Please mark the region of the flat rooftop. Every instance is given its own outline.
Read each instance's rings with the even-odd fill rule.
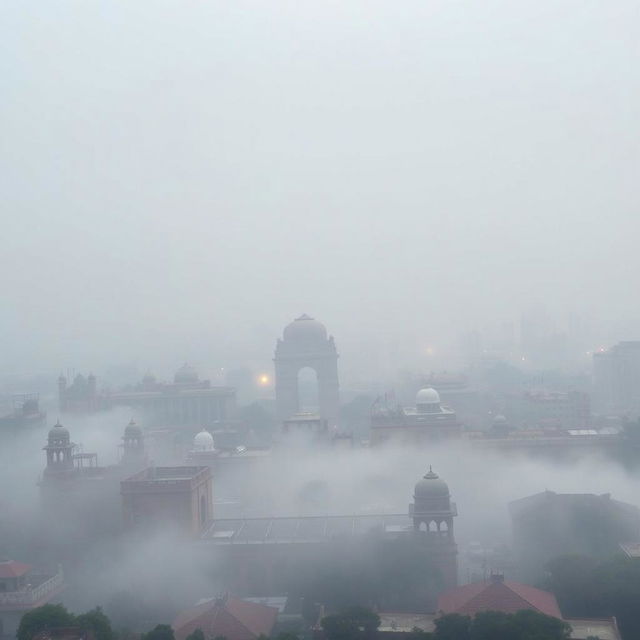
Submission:
[[[120,483],[122,487],[130,490],[136,487],[157,487],[187,483],[191,484],[192,482],[210,476],[210,468],[207,466],[192,466],[158,467],[149,467],[127,478]]]
[[[202,535],[202,540],[209,541],[220,544],[271,544],[310,543],[355,537],[374,531],[389,535],[402,536],[413,529],[413,525],[407,514],[361,515],[289,517],[273,518],[222,519],[214,520],[207,531]]]
[[[570,638],[574,638],[584,640],[590,637],[596,637],[602,640],[622,640],[619,631],[613,619],[566,619],[565,621],[571,625],[572,631]]]
[[[411,633],[415,627],[424,631],[429,632],[435,631],[435,627],[434,620],[436,616],[433,614],[411,613],[392,613],[380,612],[379,614],[381,621],[379,631],[388,632]]]

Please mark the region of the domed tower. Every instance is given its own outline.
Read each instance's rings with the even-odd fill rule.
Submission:
[[[440,413],[441,411],[440,397],[438,392],[434,389],[429,387],[419,390],[416,396],[416,409],[417,413],[427,413],[431,414],[436,413]]]
[[[124,434],[122,438],[123,442],[123,454],[122,463],[126,464],[143,461],[144,457],[144,437],[143,432],[140,426],[136,424],[132,418],[125,428]]]
[[[48,444],[43,448],[46,452],[47,458],[47,465],[44,473],[48,475],[72,471],[74,467],[73,458],[73,451],[75,444],[70,441],[70,435],[68,430],[58,422],[48,433]]]
[[[298,375],[301,369],[308,367],[316,371],[318,383],[319,414],[321,418],[328,421],[331,427],[337,423],[339,412],[339,387],[337,363],[338,356],[333,337],[327,335],[326,326],[304,313],[284,328],[282,340],[277,341],[274,360],[276,381],[276,399],[278,419],[281,423],[299,412],[300,408],[298,389]]]
[[[427,544],[433,548],[433,560],[442,572],[447,588],[457,586],[457,546],[455,542],[453,524],[453,518],[457,516],[457,509],[455,503],[451,502],[449,488],[447,484],[430,467],[428,472],[416,483],[414,491],[414,502],[409,505],[409,514],[414,524],[414,534],[420,542]]]

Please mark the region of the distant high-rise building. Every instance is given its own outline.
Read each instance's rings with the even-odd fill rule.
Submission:
[[[640,341],[625,341],[619,343],[608,350],[594,353],[593,358],[593,404],[594,412],[600,415],[624,415],[634,419],[640,417]]]

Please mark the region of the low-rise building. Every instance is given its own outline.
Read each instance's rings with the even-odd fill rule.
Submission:
[[[36,570],[30,565],[10,560],[0,561],[0,636],[11,636],[15,634],[22,616],[26,612],[40,606],[44,605],[61,592],[64,587],[64,576],[60,568],[52,572],[40,571]]]

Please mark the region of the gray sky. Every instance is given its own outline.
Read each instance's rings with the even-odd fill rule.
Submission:
[[[0,176],[3,202],[2,309],[0,316],[4,369],[40,369],[132,360],[142,365],[189,359],[219,365],[244,359],[268,363],[276,334],[291,319],[304,311],[324,321],[351,363],[367,363],[359,348],[376,340],[410,349],[451,342],[460,331],[510,319],[541,305],[559,319],[571,312],[587,315],[613,335],[632,337],[640,310],[636,286],[640,267],[638,205],[640,9],[637,2],[451,1],[247,2],[237,1],[36,2],[20,0],[0,4]]]

